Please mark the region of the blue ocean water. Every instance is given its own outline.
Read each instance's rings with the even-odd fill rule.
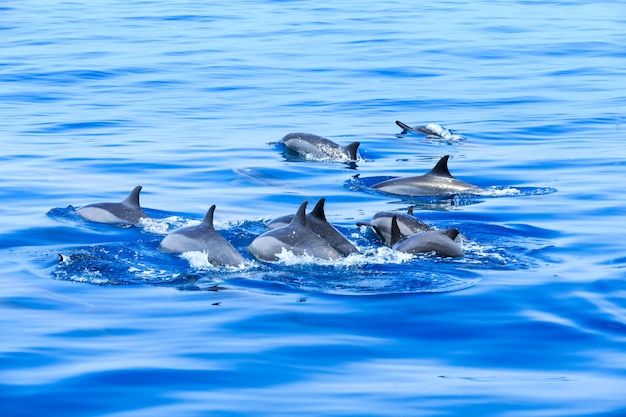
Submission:
[[[624,106],[626,102],[625,2],[446,1],[420,5],[405,0],[377,3],[354,0],[325,4],[304,0],[213,3],[96,0],[92,2],[4,2],[0,8],[0,199],[0,408],[3,416],[66,415],[94,416],[393,415],[619,416],[626,414],[626,267]],[[292,257],[274,265],[255,262],[245,249],[271,218],[293,212],[304,199],[312,203],[326,196],[326,215],[363,253],[335,263]],[[465,258],[408,257],[384,247],[370,231],[355,225],[382,210],[405,212],[410,205],[420,219],[439,228],[457,227],[464,236]],[[168,231],[199,221],[213,203],[217,228],[249,260],[243,268],[215,268],[196,255],[167,255],[155,249]],[[452,175],[490,190],[489,196],[434,199],[404,199],[370,191],[371,179],[426,173],[442,155],[449,155]],[[355,164],[297,160],[283,154],[275,141],[296,130],[314,133],[344,144],[360,140],[360,160]],[[141,203],[154,219],[129,228],[82,221],[74,209],[90,203],[122,200],[135,185],[143,185]],[[399,132],[396,119],[411,125],[435,123],[460,132],[466,140],[450,141]]]

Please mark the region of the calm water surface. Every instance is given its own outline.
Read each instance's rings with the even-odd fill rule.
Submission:
[[[623,180],[626,174],[625,120],[626,6],[625,2],[441,2],[421,6],[407,1],[322,3],[307,1],[232,1],[225,5],[178,1],[167,3],[148,1],[42,2],[0,3],[0,200],[0,397],[2,415],[160,416],[251,415],[395,415],[618,416],[626,414],[626,203]],[[335,263],[290,257],[273,266],[254,261],[245,248],[273,217],[294,212],[303,199],[312,203],[326,196],[326,215],[363,253]],[[383,247],[372,233],[355,225],[382,210],[404,211],[412,205],[418,218],[438,228],[457,227],[464,236],[465,258],[458,260],[405,256]],[[199,221],[213,203],[217,228],[248,259],[244,268],[213,268],[197,254],[169,255],[155,249],[168,231]],[[490,190],[488,195],[474,198],[404,199],[373,192],[366,186],[378,178],[426,173],[442,155],[449,155],[452,175]],[[295,130],[320,134],[342,144],[361,141],[358,164],[295,160],[284,155],[275,142]],[[74,209],[93,202],[121,201],[136,184],[144,186],[140,201],[154,219],[129,228],[88,223]],[[415,134],[400,135],[395,119],[413,125],[437,123],[460,132],[467,140],[448,142]]]

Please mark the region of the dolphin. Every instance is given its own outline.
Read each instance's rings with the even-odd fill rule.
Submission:
[[[436,255],[442,257],[464,257],[463,249],[453,240],[459,235],[458,229],[451,229],[444,231],[426,231],[405,235],[401,232],[398,226],[397,218],[395,215],[392,219],[391,230],[391,247],[395,250],[413,254],[435,252]]]
[[[208,257],[208,261],[215,266],[237,266],[244,263],[244,259],[238,251],[214,229],[213,220],[214,213],[216,206],[212,205],[207,212],[200,225],[181,228],[172,232],[165,237],[159,245],[159,249],[165,252],[172,253],[179,253],[191,251],[198,251],[206,253]]]
[[[446,140],[457,141],[467,139],[461,135],[456,133],[456,131],[451,130],[434,123],[412,127],[400,121],[395,122],[402,130],[401,134],[406,134],[410,132],[414,132],[423,134],[427,136],[434,137]]]
[[[321,198],[316,204],[314,208],[310,213],[306,215],[306,223],[308,227],[337,251],[344,256],[354,253],[359,253],[358,249],[333,226],[327,221],[324,210],[325,198]],[[268,228],[273,229],[284,226],[290,223],[295,215],[286,215],[275,219],[268,223]]]
[[[340,253],[308,227],[305,213],[307,202],[305,201],[300,206],[296,214],[288,225],[267,231],[253,240],[248,248],[254,257],[260,260],[270,262],[277,261],[280,253],[284,250],[289,251],[297,255],[307,255],[323,259],[332,260],[336,260],[342,257]]]
[[[279,141],[284,147],[284,148],[305,158],[325,160],[330,159],[342,161],[357,161],[357,152],[360,142],[353,142],[345,146],[341,146],[330,140],[313,134],[305,133],[290,133],[285,136]]]
[[[133,224],[137,223],[140,219],[149,217],[143,211],[140,206],[139,199],[139,195],[142,187],[137,185],[121,203],[97,203],[88,205],[81,208],[77,209],[78,214],[84,218],[91,221],[101,223]]]
[[[390,194],[409,196],[448,196],[460,194],[473,195],[478,195],[486,193],[485,189],[454,178],[450,173],[448,167],[449,154],[440,159],[433,169],[424,175],[391,179],[373,185],[372,188]]]
[[[388,211],[377,212],[372,218],[370,222],[357,222],[357,226],[369,226],[380,236],[387,245],[391,246],[391,234],[392,218],[396,217],[398,226],[402,235],[409,235],[415,233],[435,230],[430,226],[413,216],[413,210],[411,206],[406,214]]]

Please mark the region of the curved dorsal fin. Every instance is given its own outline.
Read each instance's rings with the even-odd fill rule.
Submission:
[[[316,204],[314,208],[311,212],[310,215],[324,221],[326,221],[326,219],[324,209],[325,199],[323,196]]]
[[[356,141],[351,143],[350,144],[343,147],[344,151],[349,155],[350,159],[356,161],[357,159],[357,152],[359,145],[360,147],[360,142]]]
[[[409,208],[407,210],[407,214],[411,216],[413,216],[413,206],[409,206]]]
[[[442,233],[449,237],[450,239],[455,240],[458,235],[459,235],[459,231],[456,229],[454,228],[443,231]]]
[[[130,193],[121,203],[125,205],[136,209],[142,209],[140,208],[139,197],[140,191],[142,190],[142,186],[136,186]]]
[[[394,215],[392,219],[391,226],[391,236],[390,245],[392,246],[394,245],[405,238],[406,236],[402,234],[402,233],[399,228],[397,221],[397,216]]]
[[[409,133],[407,132],[411,130],[412,130],[411,126],[407,125],[404,123],[400,121],[396,121],[395,123],[401,128],[404,130],[400,133],[403,134]]]
[[[440,159],[433,169],[432,169],[427,173],[430,174],[440,176],[448,177],[452,177],[448,169],[447,163],[448,164],[449,155],[446,155]]]
[[[214,228],[213,224],[214,210],[215,212],[216,205],[212,205],[208,210],[205,216],[202,221],[202,225],[206,227],[208,227],[212,229]]]
[[[296,213],[290,223],[290,225],[299,225],[307,227],[306,226],[306,212],[305,214],[306,207],[308,203],[307,201],[304,201],[299,207]]]

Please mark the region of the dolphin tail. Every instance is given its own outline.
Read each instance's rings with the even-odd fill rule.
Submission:
[[[404,130],[400,133],[403,134],[409,133],[407,132],[413,129],[408,125],[400,121],[396,121],[395,123],[401,128]]]
[[[142,186],[136,186],[130,193],[121,203],[125,205],[135,209],[141,210],[139,199],[139,195],[141,190],[142,190]]]
[[[443,177],[447,177],[452,178],[452,176],[449,171],[448,166],[449,155],[446,155],[440,159],[433,169],[432,169],[426,174],[430,174]]]
[[[203,225],[212,229],[214,228],[213,223],[214,212],[216,207],[216,205],[212,205],[207,212],[202,222]]]
[[[318,219],[326,221],[325,213],[324,208],[325,200],[326,200],[323,196],[316,204],[314,208],[311,212],[310,214]]]
[[[356,161],[357,159],[357,152],[359,145],[360,147],[360,142],[356,141],[351,143],[350,144],[343,147],[343,150],[349,155],[350,159],[351,160]]]

